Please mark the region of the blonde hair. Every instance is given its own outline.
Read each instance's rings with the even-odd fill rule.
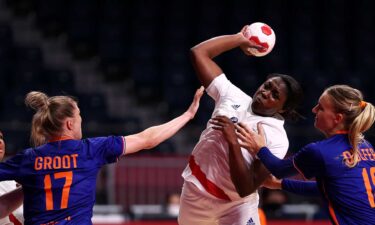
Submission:
[[[61,135],[63,122],[65,118],[73,116],[76,100],[69,96],[60,96],[48,97],[45,93],[37,91],[32,91],[27,94],[25,100],[25,104],[36,111],[34,115],[32,120],[31,135],[31,141],[34,146],[38,146],[42,145],[46,143],[52,138]]]
[[[363,101],[363,94],[358,90],[349,86],[345,85],[335,85],[326,89],[325,91],[331,98],[334,107],[337,113],[340,113],[344,114],[344,125],[348,132],[349,141],[352,147],[351,158],[345,158],[345,164],[351,168],[357,165],[359,161],[359,152],[358,145],[364,141],[364,137],[363,133],[369,129],[373,124],[375,120],[375,108],[371,103]]]

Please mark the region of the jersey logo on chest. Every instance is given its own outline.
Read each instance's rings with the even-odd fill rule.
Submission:
[[[242,105],[234,104],[230,106],[235,110],[236,110]]]

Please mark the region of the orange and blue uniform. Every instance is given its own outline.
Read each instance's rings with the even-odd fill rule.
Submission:
[[[345,163],[345,159],[350,159],[351,153],[351,146],[349,142],[347,134],[337,134],[322,141],[312,143],[307,145],[292,157],[284,160],[280,160],[272,155],[267,148],[262,148],[258,154],[258,156],[267,168],[275,175],[279,178],[286,177],[299,172],[307,179],[315,178],[317,182],[304,182],[285,179],[282,183],[282,189],[296,193],[319,192],[327,204],[331,222],[338,225],[375,225],[375,204],[374,200],[375,188],[375,153],[371,144],[366,141],[362,142],[359,146],[359,156],[360,160],[356,166],[352,168],[348,167]]]
[[[83,225],[91,225],[92,210],[95,202],[95,194],[96,178],[99,170],[103,165],[116,162],[123,153],[125,148],[124,137],[111,137],[102,137],[79,140],[60,140],[48,143],[38,147],[27,149],[3,163],[0,163],[0,180],[14,180],[22,185],[24,194],[24,216],[26,225],[78,224]]]

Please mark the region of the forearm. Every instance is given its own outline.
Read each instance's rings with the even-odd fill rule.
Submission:
[[[199,103],[202,96],[204,92],[204,88],[200,86],[200,88],[196,90],[193,101],[187,110],[183,114],[168,122],[160,125],[151,127],[139,133],[131,135],[125,136],[125,150],[124,155],[129,154],[137,152],[144,149],[149,149],[154,147],[165,140],[169,138],[179,131],[189,120],[193,119],[199,107]]]
[[[253,171],[249,169],[246,165],[245,159],[243,158],[241,150],[239,145],[235,145],[229,145],[229,162],[231,179],[240,197],[244,197],[249,195],[250,194],[256,190],[252,187],[254,186]]]
[[[212,60],[215,57],[219,55],[224,52],[239,46],[245,42],[248,42],[248,40],[244,38],[242,34],[237,34],[233,35],[226,35],[213,38],[199,44],[191,49],[191,56],[192,64],[200,81],[203,86],[208,87],[212,81],[219,75],[223,72],[217,63]]]
[[[264,165],[273,175],[279,179],[297,174],[298,172],[295,168],[291,159],[285,159],[283,160],[278,158],[271,153],[267,147],[262,147],[264,148],[261,148],[257,155],[260,159]]]
[[[166,123],[148,128],[142,132],[141,131],[141,136],[143,136],[145,141],[146,140],[147,140],[147,144],[144,148],[144,149],[148,149],[153,148],[162,142],[171,137],[175,134],[188,122],[192,119],[192,115],[190,113],[186,112],[185,113]]]
[[[316,196],[320,194],[319,191],[317,184],[315,181],[303,181],[287,179],[283,179],[281,183],[281,189],[295,194],[312,196]]]
[[[222,53],[232,49],[238,47],[243,44],[248,42],[248,41],[242,34],[238,33],[238,34],[229,35],[225,35],[212,38],[197,45],[192,48],[192,52],[199,52],[206,55],[211,59],[221,54]]]
[[[144,149],[150,149],[156,147],[160,143],[174,135],[179,130],[193,117],[187,112],[178,117],[166,123],[148,128],[141,132],[133,135],[129,135],[125,137],[126,144],[125,155],[134,153]]]

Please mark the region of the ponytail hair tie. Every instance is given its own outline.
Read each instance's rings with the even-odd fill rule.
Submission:
[[[360,100],[360,105],[361,109],[364,109],[366,106],[367,104],[368,103],[362,100],[361,102]]]

